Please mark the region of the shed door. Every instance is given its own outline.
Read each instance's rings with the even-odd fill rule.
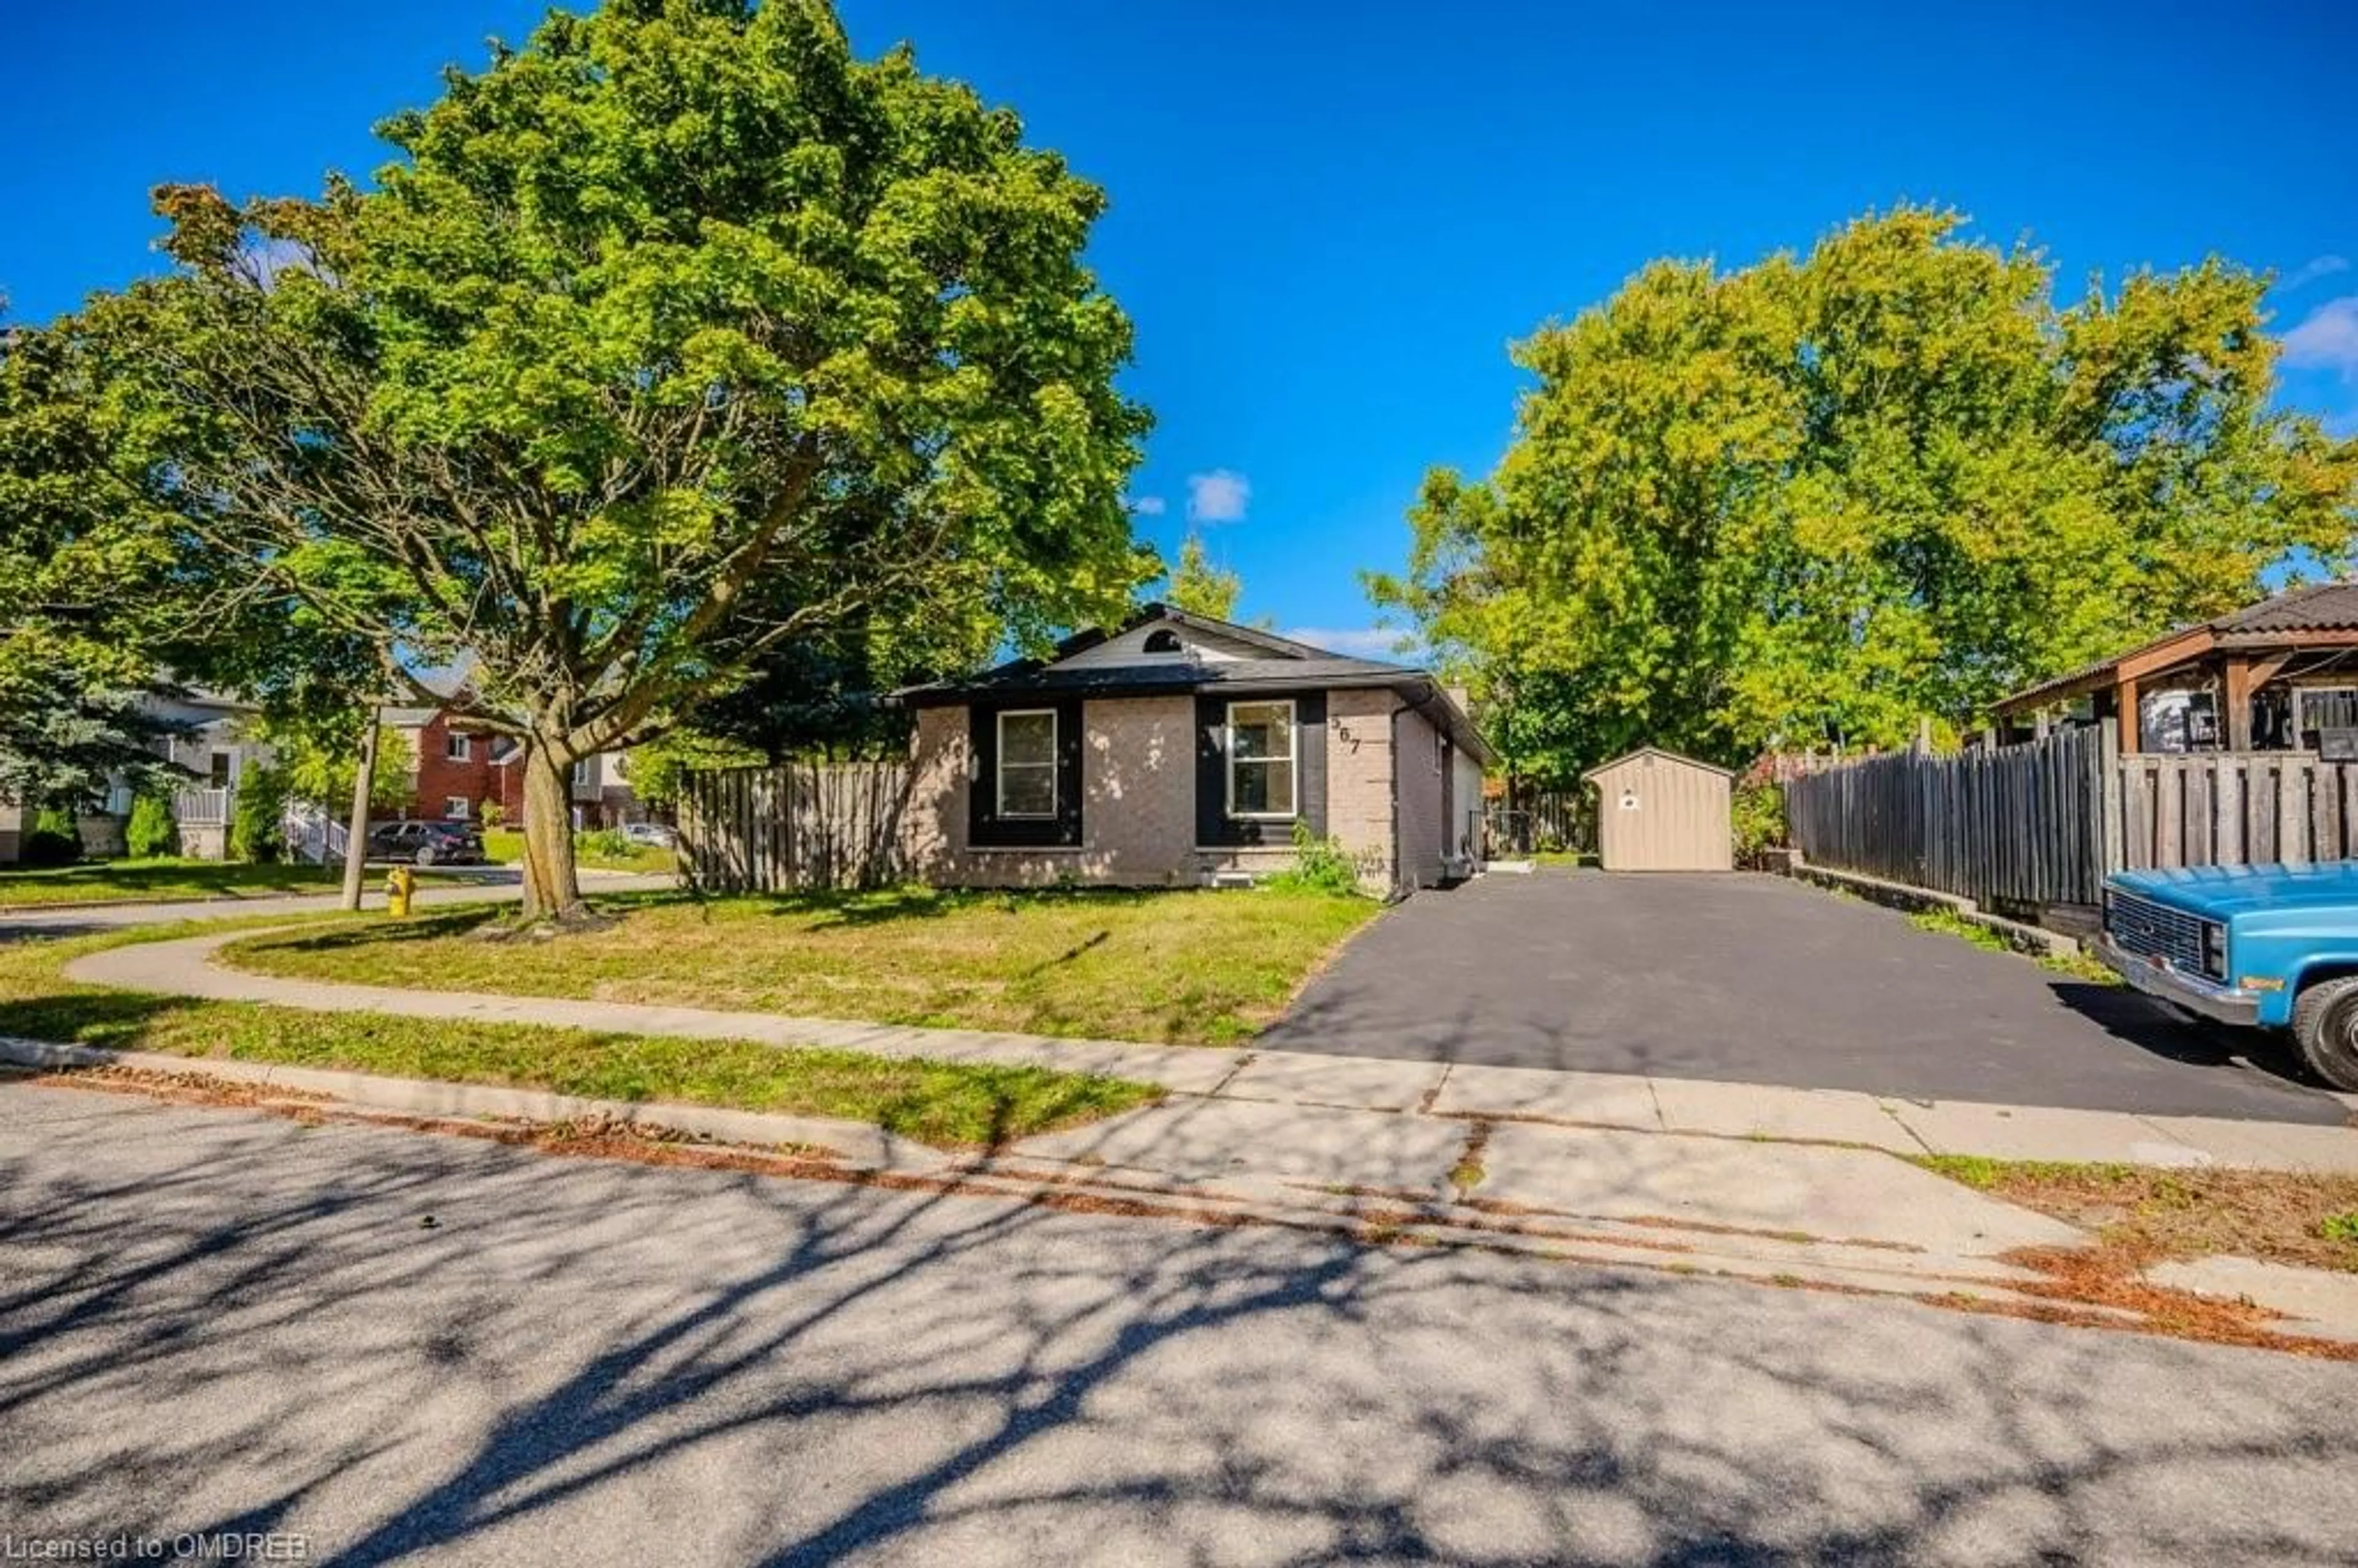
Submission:
[[[1600,849],[1606,871],[1727,871],[1733,866],[1728,780],[1713,771],[1659,756],[1640,755],[1599,778]]]

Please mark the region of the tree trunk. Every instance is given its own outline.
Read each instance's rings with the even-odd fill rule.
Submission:
[[[525,919],[567,922],[580,919],[587,912],[580,891],[573,841],[569,782],[570,763],[541,741],[528,741],[524,751]]]
[[[373,706],[368,713],[349,818],[342,887],[341,906],[347,913],[360,910],[364,883],[369,817],[379,739],[380,711]]]

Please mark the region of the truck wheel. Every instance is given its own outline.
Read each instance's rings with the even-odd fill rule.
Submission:
[[[2310,1070],[2336,1088],[2348,1092],[2358,1092],[2358,975],[2320,982],[2302,990],[2296,1000],[2291,1024],[2302,1056]]]

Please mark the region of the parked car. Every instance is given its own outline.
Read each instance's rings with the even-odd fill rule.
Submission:
[[[406,819],[375,824],[369,832],[366,848],[368,860],[408,862],[418,866],[482,864],[486,860],[481,838],[471,823]]]
[[[2358,1093],[2358,862],[2338,861],[2311,865],[2213,866],[2121,872],[2107,878],[2099,956],[2130,985],[2189,1011],[2228,1025],[2288,1033],[2309,1069],[2337,1088]]]
[[[668,825],[652,822],[635,822],[623,825],[622,831],[627,840],[636,846],[671,849],[677,847],[677,836],[676,830]]]

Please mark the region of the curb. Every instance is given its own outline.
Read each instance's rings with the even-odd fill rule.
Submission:
[[[1525,1220],[1453,1212],[1438,1195],[1326,1195],[1274,1175],[1238,1184],[1201,1184],[1022,1153],[955,1154],[912,1143],[864,1124],[663,1104],[643,1104],[339,1071],[98,1048],[0,1035],[0,1062],[35,1068],[119,1068],[319,1098],[354,1109],[437,1119],[608,1119],[752,1146],[824,1143],[819,1155],[847,1177],[880,1175],[930,1188],[1040,1204],[1082,1213],[1124,1213],[1226,1226],[1251,1224],[1425,1246],[1464,1246],[1579,1264],[1699,1274],[1731,1281],[1823,1288],[1904,1299],[1950,1294],[1962,1285],[1988,1300],[2038,1304],[2015,1290],[2032,1274],[1996,1260],[1864,1251],[1840,1241],[1670,1230],[1639,1222],[1541,1214]]]
[[[421,1117],[557,1121],[600,1120],[678,1132],[687,1136],[756,1147],[793,1144],[819,1148],[830,1158],[855,1165],[886,1170],[930,1171],[948,1162],[950,1155],[864,1123],[660,1102],[626,1102],[503,1087],[401,1078],[359,1072],[122,1051],[0,1035],[0,1063],[41,1069],[106,1067],[212,1079],[222,1083],[289,1091],[373,1110]]]
[[[2083,952],[2081,944],[2071,937],[1989,913],[1971,899],[1807,863],[1796,854],[1783,873],[1792,879],[1851,893],[1880,904],[1910,913],[1946,912],[1993,933],[2013,949],[2037,957],[2071,957]]]

